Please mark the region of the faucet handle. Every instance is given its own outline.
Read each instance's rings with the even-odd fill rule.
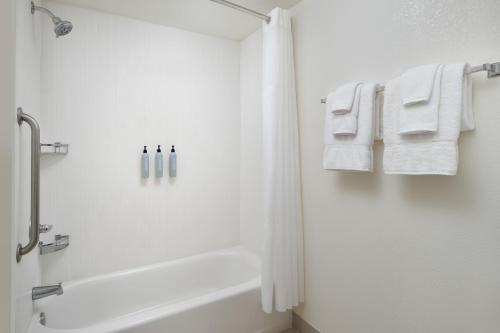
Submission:
[[[42,233],[47,233],[52,230],[53,226],[54,225],[48,224],[43,224],[39,226],[39,232]]]

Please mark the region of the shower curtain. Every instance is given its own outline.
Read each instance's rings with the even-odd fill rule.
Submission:
[[[271,19],[270,23],[263,22],[263,140],[265,223],[264,248],[262,259],[262,308],[267,313],[273,312],[273,298],[275,309],[281,313],[304,301],[303,233],[302,228],[302,207],[299,150],[298,119],[297,113],[291,20],[289,13],[277,7],[269,15]]]

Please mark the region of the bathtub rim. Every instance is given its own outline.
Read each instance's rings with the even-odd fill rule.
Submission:
[[[170,260],[158,263],[150,264],[129,269],[125,269],[83,278],[62,282],[64,290],[71,289],[83,284],[91,283],[100,280],[108,280],[113,278],[122,277],[135,274],[140,272],[152,270],[169,267],[184,262],[193,262],[205,258],[216,256],[225,256],[230,255],[232,256],[241,255],[252,264],[252,266],[258,270],[260,276],[261,267],[260,266],[260,260],[257,255],[242,246],[235,246],[233,247],[196,254]],[[46,300],[41,299],[38,304],[43,304]]]
[[[84,333],[93,333],[102,331],[108,333],[118,332],[126,328],[132,328],[150,323],[165,317],[180,313],[189,309],[200,307],[211,303],[251,291],[255,289],[260,289],[261,284],[260,263],[258,256],[242,246],[236,246],[234,247],[212,251],[167,261],[125,270],[117,271],[71,281],[62,283],[65,290],[72,289],[84,284],[94,282],[100,280],[106,280],[119,277],[123,277],[141,272],[173,266],[180,263],[192,262],[215,256],[243,256],[244,260],[257,269],[258,273],[256,277],[236,285],[211,292],[202,295],[177,302],[169,303],[163,303],[120,316],[107,321],[90,326],[81,328],[53,328],[44,326],[39,323],[40,313],[44,303],[49,303],[51,300],[41,300],[34,304],[35,311],[29,328],[27,333],[55,333],[59,332]]]

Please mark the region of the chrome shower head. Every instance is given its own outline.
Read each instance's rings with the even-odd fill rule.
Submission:
[[[73,25],[70,21],[64,20],[56,16],[49,10],[43,7],[37,6],[35,5],[33,1],[31,3],[31,13],[34,14],[36,10],[44,13],[51,17],[53,24],[54,22],[55,28],[54,26],[54,31],[57,37],[63,36],[69,34],[72,30],[73,29]]]
[[[55,23],[54,31],[56,35],[56,37],[63,36],[68,34],[72,31],[73,27],[73,25],[70,21],[62,20],[58,17],[57,20],[53,19],[54,25]]]

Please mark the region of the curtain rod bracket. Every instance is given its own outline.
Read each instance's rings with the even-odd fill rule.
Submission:
[[[493,63],[489,64],[489,63],[483,65],[483,70],[487,71],[488,73],[488,78],[491,78],[500,75],[500,62],[495,62],[497,63]]]

